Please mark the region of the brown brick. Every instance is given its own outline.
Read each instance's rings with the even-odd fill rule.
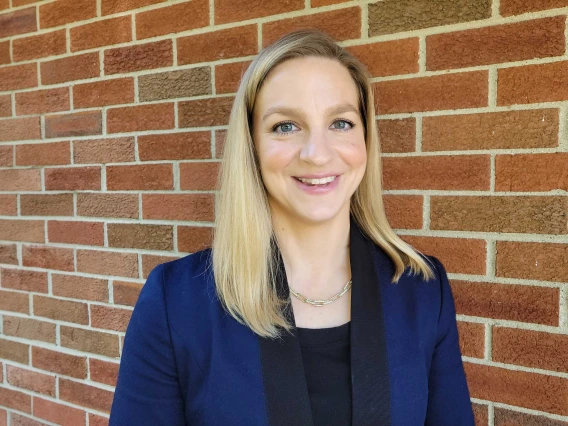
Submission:
[[[8,117],[12,116],[12,103],[10,94],[5,94],[7,95],[0,95],[0,117]]]
[[[16,165],[21,166],[61,165],[70,164],[70,146],[69,142],[59,142],[55,143],[30,144],[18,145],[16,148]]]
[[[77,194],[77,216],[96,217],[127,218],[138,218],[139,214],[138,209],[138,195],[134,194],[102,193],[85,193],[81,194]]]
[[[2,339],[0,339],[0,358],[24,364],[28,364],[29,356],[29,345],[13,341]],[[7,405],[2,403],[2,394],[0,393],[0,405]],[[0,392],[2,393],[2,388],[0,388]]]
[[[138,153],[141,161],[172,160],[197,159],[206,159],[211,158],[211,152],[210,131],[196,131],[194,132],[188,132],[167,134],[145,135],[138,136]]]
[[[381,152],[397,153],[404,152],[411,152],[415,151],[416,143],[416,122],[415,118],[411,117],[409,118],[388,120],[386,119],[377,120],[377,124],[381,149]]]
[[[464,365],[471,397],[486,400],[557,414],[564,415],[568,414],[568,406],[566,402],[568,395],[568,388],[564,378],[502,368],[477,364],[465,363]]]
[[[2,290],[0,290],[0,310],[7,311],[16,312],[25,314],[29,314],[29,295],[24,293]],[[4,334],[9,335],[9,334],[6,330],[6,326],[4,326]],[[4,313],[4,319],[9,318]]]
[[[497,155],[495,165],[495,187],[496,191],[546,191],[559,190],[568,191],[568,153],[545,153],[538,154]]]
[[[112,74],[133,72],[147,69],[151,69],[165,67],[173,65],[173,53],[172,40],[168,40],[159,41],[105,50],[104,55],[104,71],[106,75]]]
[[[133,224],[111,223],[107,224],[108,242],[108,247],[127,248],[135,248],[151,250],[173,250],[173,226],[167,225],[153,225]]]
[[[418,38],[410,38],[406,39],[381,42],[350,46],[345,49],[360,59],[367,68],[373,77],[378,77],[416,73],[419,71],[418,58],[419,42]]]
[[[36,87],[38,84],[38,79],[37,66],[34,62],[30,64],[17,65],[1,67],[0,70],[0,92],[11,91],[27,88]]]
[[[31,413],[31,396],[27,394],[17,391],[5,388],[0,388],[0,405],[27,413]],[[14,412],[9,415],[13,416]]]
[[[38,220],[0,220],[0,238],[1,240],[33,242],[42,243],[45,241],[44,234],[44,221]]]
[[[496,275],[504,277],[541,280],[549,281],[564,282],[568,281],[568,244],[556,243],[509,242],[505,241],[497,241],[497,250]]]
[[[215,65],[215,85],[217,94],[233,93],[237,92],[242,76],[252,61],[244,61],[240,62],[235,62],[224,64]]]
[[[6,410],[2,409],[0,409],[0,426],[7,426],[8,424],[8,415]],[[9,7],[9,0],[2,0],[7,2],[6,8]],[[2,377],[0,374],[0,378]]]
[[[113,275],[132,278],[138,278],[138,256],[134,253],[130,253],[107,251],[83,250],[77,249],[77,271],[95,274],[108,275]]]
[[[497,112],[423,117],[422,151],[463,150],[540,148],[556,147],[558,143],[559,113],[558,109],[545,109],[541,110],[521,110]]]
[[[53,298],[52,297],[33,295],[33,313],[37,316],[50,318],[56,320],[76,323],[86,325],[90,324],[89,323],[88,305],[85,303]]]
[[[33,401],[33,415],[35,416],[63,426],[85,426],[85,412],[82,410],[43,399],[34,396]]]
[[[3,315],[3,333],[8,336],[12,336],[32,340],[37,340],[55,344],[56,342],[56,325],[52,323],[41,321],[35,319]]]
[[[171,5],[143,12],[137,13],[135,17],[136,21],[136,39],[141,39],[190,30],[205,27],[209,25],[209,4],[208,0],[194,0],[188,2]],[[191,19],[186,18],[191,15]]]
[[[426,38],[426,69],[431,70],[439,70],[517,61],[563,55],[565,50],[565,17],[555,17],[487,27],[456,32],[431,35]]]
[[[308,15],[299,16],[266,23],[262,24],[263,42],[263,47],[265,47],[291,31],[303,29],[318,29],[328,34],[336,41],[342,41],[350,39],[359,39],[361,36],[361,7],[354,7]]]
[[[82,379],[87,377],[87,372],[86,357],[77,356],[50,350],[38,347],[32,347],[32,363],[33,367],[63,375]]]
[[[423,197],[414,195],[402,195],[384,194],[383,199],[386,213],[391,227],[398,229],[422,229],[423,217],[422,213],[423,209]]]
[[[82,406],[109,413],[112,404],[113,396],[113,392],[82,383],[60,378],[59,381],[59,399],[66,401]]]
[[[10,385],[35,392],[45,394],[54,397],[56,396],[55,387],[55,376],[54,376],[37,372],[9,365],[7,367],[7,380]]]
[[[350,0],[311,0],[311,7],[319,7],[333,4],[342,3]]]
[[[97,11],[96,0],[58,0],[58,1],[45,4],[39,6],[40,24],[40,28],[45,28],[54,27],[92,18],[96,17]]]
[[[109,385],[110,386],[116,386],[117,376],[118,376],[119,364],[91,358],[89,361],[90,376],[91,380]]]
[[[384,170],[384,189],[429,189],[452,190],[489,190],[490,178],[490,158],[486,155],[462,156],[431,156],[393,157],[383,158]]]
[[[69,193],[63,194],[20,194],[20,210],[22,216],[73,216],[73,194]]]
[[[178,250],[184,252],[193,253],[212,246],[213,227],[182,226],[178,226],[177,230],[178,234]]]
[[[70,44],[72,52],[116,44],[132,41],[131,16],[122,16],[120,17],[102,20],[75,27],[70,29]]]
[[[423,253],[437,257],[442,262],[444,267],[448,273],[459,273],[479,275],[485,274],[486,266],[486,243],[484,240],[474,239],[434,237],[427,237],[403,235],[402,239]]]
[[[46,424],[35,420],[30,417],[29,417],[15,413],[11,413],[10,417],[11,419],[12,425],[19,426],[46,426]]]
[[[177,220],[192,221],[212,221],[213,217],[214,201],[213,194],[142,194],[142,201],[143,219],[150,219]]]
[[[72,221],[56,221],[50,220],[48,223],[48,240],[51,242],[78,245],[104,246],[104,224],[100,222]]]
[[[134,102],[134,83],[133,78],[117,78],[88,83],[73,85],[73,102],[75,108],[83,108],[100,107],[119,104],[130,103]]]
[[[61,345],[73,349],[85,352],[94,353],[110,357],[118,357],[118,335],[103,332],[63,326],[61,326]]]
[[[179,110],[179,127],[206,127],[227,125],[235,97],[216,97],[214,98],[209,98],[196,100],[184,101],[179,102],[178,106]]]
[[[122,138],[92,139],[73,142],[74,164],[80,164],[89,163],[100,164],[112,162],[131,162],[135,161],[134,137],[123,137]]]
[[[0,38],[4,38],[25,33],[37,31],[36,12],[36,8],[33,7],[6,13],[0,15]]]
[[[147,279],[149,274],[153,268],[159,264],[167,262],[178,259],[183,256],[168,256],[158,255],[142,254],[142,278]],[[178,227],[178,231],[179,229],[182,227]],[[204,232],[202,235],[206,235]],[[179,231],[178,234],[179,237]]]
[[[0,42],[0,64],[9,64],[12,60],[11,61],[10,48],[10,40],[7,40],[3,42]]]
[[[23,245],[22,250],[22,260],[23,266],[45,269],[52,269],[66,271],[74,271],[73,249],[69,248],[42,246],[37,246]]]
[[[133,310],[97,305],[91,305],[91,326],[95,328],[105,329],[122,332],[125,332],[129,322]]]
[[[101,0],[101,9],[103,15],[107,15],[111,14],[144,7],[150,5],[160,3],[167,0]]]
[[[88,413],[89,423],[90,426],[109,426],[109,419],[110,418],[97,415],[90,413]]]
[[[215,190],[217,187],[217,180],[219,172],[220,162],[216,161],[209,162],[200,162],[180,163],[180,190]]]
[[[35,271],[14,269],[10,269],[0,268],[2,287],[12,289],[33,292],[47,293],[48,291],[47,273]]]
[[[93,166],[91,167],[79,167],[53,168],[45,169],[45,186],[46,190],[100,190],[101,184],[101,172],[100,167]]]
[[[293,0],[284,2],[276,0],[256,0],[252,1],[242,0],[217,0],[215,3],[215,25],[241,21],[269,16],[304,9],[304,2],[301,0]]]
[[[3,167],[12,167],[13,165],[13,157],[14,147],[12,146],[0,146],[0,166]],[[0,210],[1,212],[4,207],[0,202],[0,204]]]
[[[141,291],[143,284],[131,282],[122,281],[115,280],[113,283],[113,297],[114,303],[120,305],[135,306],[137,300]]]
[[[106,170],[107,184],[108,191],[121,190],[169,190],[173,189],[173,172],[171,164],[148,164],[145,165],[108,166]]]
[[[4,215],[17,216],[17,194],[0,194],[0,215]]]
[[[537,11],[564,7],[568,6],[568,0],[501,0],[500,5],[500,12],[501,16],[508,16]]]
[[[14,63],[15,62],[41,58],[58,55],[66,53],[66,32],[65,28],[60,30],[52,31],[50,32],[12,40],[12,51]]]
[[[52,112],[64,111],[70,109],[69,96],[69,88],[56,88],[54,89],[40,90],[16,93],[15,98],[16,110],[16,114],[19,115],[42,114]]]
[[[384,0],[369,5],[369,36],[373,36],[439,26],[491,18],[491,0],[439,0],[435,1],[425,0]]]
[[[488,78],[487,71],[467,72],[406,79],[383,81],[375,84],[376,100],[376,108],[379,114],[388,114],[408,112],[469,108],[488,106]]]
[[[38,2],[42,0],[12,0],[12,7],[16,7]]]
[[[174,128],[174,103],[162,103],[154,104],[140,105],[125,107],[110,108],[107,112],[107,133],[130,132],[148,130],[164,130]]]
[[[36,139],[40,139],[41,135],[40,124],[40,117],[27,117],[25,118],[17,118],[0,120],[0,142],[11,141]]]
[[[488,405],[484,405],[475,403],[472,403],[473,412],[474,416],[474,421],[476,426],[488,426],[489,424],[489,420]]]
[[[100,76],[99,61],[99,55],[97,51],[90,53],[80,54],[40,63],[41,80],[42,84],[54,84],[96,77]]]
[[[568,234],[568,198],[561,196],[532,196],[528,197],[518,196],[432,196],[431,201],[431,220],[430,229],[454,230],[488,232],[511,233],[550,234],[561,235]]]
[[[566,426],[568,423],[561,420],[554,420],[548,417],[512,411],[502,408],[494,407],[494,426],[561,426]]]
[[[555,326],[559,326],[559,292],[557,288],[523,285],[473,282],[452,280],[452,290],[455,301],[456,310],[458,314],[480,317]]]
[[[77,299],[83,299],[93,301],[108,302],[108,285],[107,280],[70,275],[54,274],[52,276],[52,289],[53,295],[58,296]]]
[[[484,324],[460,321],[457,321],[458,326],[459,342],[461,354],[463,356],[478,358],[484,358],[485,338],[485,328]]]
[[[211,86],[211,71],[210,67],[201,67],[184,70],[179,70],[148,75],[140,76],[138,81],[139,89],[139,97],[141,102],[148,101],[206,95],[212,93]]]
[[[101,111],[88,111],[83,112],[45,116],[45,134],[46,138],[51,138],[75,136],[82,136],[102,134],[102,115]]]
[[[179,65],[212,61],[223,59],[237,58],[243,56],[255,55],[258,51],[257,32],[257,25],[247,25],[238,27],[205,33],[182,37],[177,40],[177,59]]]

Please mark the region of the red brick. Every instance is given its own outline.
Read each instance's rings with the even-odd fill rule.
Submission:
[[[265,1],[255,0],[257,1],[235,0],[217,0],[215,3],[215,25],[224,24],[232,22],[236,22],[290,12],[298,10],[304,9],[304,2],[301,0],[293,0],[284,2],[276,0]]]
[[[61,345],[73,349],[85,352],[98,354],[109,357],[118,357],[118,336],[115,334],[111,334],[98,331],[62,326],[61,329]]]
[[[439,70],[483,65],[557,56],[563,55],[565,50],[565,17],[555,17],[487,27],[456,32],[431,35],[426,38],[426,66],[428,70]]]
[[[69,98],[69,88],[55,88],[57,89],[40,90],[16,93],[15,97],[16,109],[16,115],[42,114],[52,112],[64,111],[70,109]]]
[[[105,80],[89,83],[79,84],[73,86],[73,102],[75,108],[86,108],[97,107],[134,102],[134,83],[133,78],[120,78]]]
[[[501,149],[546,148],[558,146],[559,109],[543,109],[541,110],[520,110],[497,112],[423,117],[422,132],[422,151]]]
[[[17,194],[0,194],[0,215],[6,215],[15,216],[18,214],[17,209]]]
[[[379,114],[388,114],[410,112],[482,107],[488,105],[488,76],[487,71],[475,71],[471,72],[458,73],[406,79],[383,81],[375,84],[375,105]]]
[[[31,413],[31,396],[27,394],[17,391],[1,387],[0,388],[0,405],[9,408],[28,413]]]
[[[21,166],[61,165],[70,164],[70,146],[69,142],[58,142],[54,143],[31,144],[17,145],[16,148],[16,165]]]
[[[350,0],[311,0],[311,7],[318,7],[335,4],[342,3]]]
[[[66,53],[66,29],[62,29],[41,34],[16,39],[12,40],[12,50],[14,62],[41,58],[58,55]]]
[[[488,155],[470,155],[468,156],[431,156],[393,157],[383,158],[384,172],[384,189],[428,189],[451,190],[489,190],[490,180],[490,160]]]
[[[21,140],[40,139],[41,135],[40,122],[40,117],[27,117],[25,118],[13,118],[0,120],[0,142]]]
[[[55,27],[71,23],[96,17],[97,11],[96,0],[58,0],[58,1],[45,4],[39,6],[40,22],[40,27],[43,28]]]
[[[37,320],[29,318],[17,317],[3,315],[3,333],[8,336],[18,337],[25,339],[42,341],[54,344],[56,343],[56,325],[52,323]]]
[[[174,103],[161,103],[159,104],[150,104],[125,107],[110,108],[107,112],[107,133],[130,132],[148,130],[164,130],[174,128]]]
[[[497,241],[497,249],[496,275],[504,277],[528,279],[562,282],[568,281],[568,244],[556,243],[509,242],[505,241]]]
[[[59,396],[61,400],[67,401],[78,405],[108,413],[110,412],[113,398],[113,392],[99,388],[78,382],[60,378],[59,381]]]
[[[155,250],[170,251],[174,249],[173,232],[173,226],[169,225],[153,225],[130,223],[131,224],[121,223],[112,223],[107,225],[108,246],[118,248],[133,248],[147,250]]]
[[[178,250],[184,252],[193,253],[212,246],[213,228],[209,227],[185,226],[178,226],[177,230],[178,234]]]
[[[0,240],[22,241],[42,243],[45,241],[44,234],[44,221],[38,220],[0,220]]]
[[[483,365],[468,363],[464,365],[471,397],[486,400],[502,403],[555,414],[566,415],[568,411],[566,401],[568,397],[568,387],[564,378]]]
[[[100,167],[94,166],[90,167],[79,167],[53,168],[45,169],[45,186],[46,190],[100,190],[101,186],[101,172]]]
[[[496,191],[514,191],[523,192],[527,191],[544,192],[555,190],[559,190],[568,191],[568,153],[545,153],[538,154],[497,155],[495,163],[495,187]]]
[[[55,397],[55,376],[53,376],[32,371],[14,366],[8,365],[7,368],[7,380],[10,385],[35,392]]]
[[[118,374],[119,364],[100,360],[92,358],[89,361],[90,375],[90,379],[94,381],[106,384],[110,386],[116,386],[116,382]]]
[[[102,134],[102,115],[101,111],[88,111],[84,112],[45,116],[45,134],[46,138],[51,138],[75,136],[84,136]]]
[[[419,42],[418,38],[410,38],[406,39],[357,45],[347,47],[346,50],[358,58],[367,68],[373,77],[378,77],[417,73],[419,70],[418,60]]]
[[[97,77],[100,75],[99,62],[99,55],[97,51],[90,53],[80,54],[40,63],[41,80],[42,84],[54,84]]]
[[[554,420],[547,416],[542,415],[542,416],[518,412],[504,409],[498,407],[494,407],[494,426],[565,426],[568,424],[566,421],[558,420]]]
[[[134,137],[122,137],[124,138],[92,139],[73,142],[74,164],[92,163],[97,164],[123,162],[131,162],[135,161]]]
[[[214,197],[210,194],[142,194],[142,201],[143,219],[150,219],[177,220],[192,221],[213,221]]]
[[[7,40],[3,42],[0,42],[0,64],[8,64],[11,62],[10,47],[10,40]]]
[[[398,229],[421,229],[423,222],[423,197],[414,195],[401,195],[385,194],[383,196],[383,200],[387,217],[391,226],[392,227]]]
[[[109,426],[109,419],[106,417],[101,416],[90,413],[88,413],[89,419],[89,425],[92,426]]]
[[[0,190],[5,191],[37,191],[41,190],[40,173],[40,169],[8,169],[4,170],[0,170]]]
[[[205,27],[209,25],[209,4],[208,0],[195,0],[184,3],[176,4],[138,13],[136,15],[136,38],[140,40],[151,37],[190,30]],[[186,18],[191,15],[191,19]]]
[[[139,218],[138,205],[138,195],[134,194],[104,193],[79,193],[77,196],[77,216],[98,217],[127,218]]]
[[[12,7],[22,6],[25,5],[33,3],[36,3],[42,0],[12,0]]]
[[[73,216],[73,194],[67,193],[62,194],[20,194],[20,214],[23,216]]]
[[[7,311],[16,312],[25,314],[29,314],[29,295],[24,293],[10,291],[0,290],[0,310]],[[4,319],[8,318],[4,313]],[[4,330],[4,334],[8,335],[8,333]]]
[[[104,246],[104,224],[100,222],[72,221],[56,221],[50,220],[48,223],[48,241],[54,243],[60,243],[77,245]]]
[[[52,297],[33,295],[33,312],[35,316],[45,317],[60,321],[71,322],[88,326],[89,322],[88,305],[85,303],[53,298]]]
[[[524,285],[473,282],[452,280],[452,289],[457,313],[464,315],[520,322],[533,323],[554,326],[559,326],[559,289]]]
[[[150,5],[167,1],[165,0],[101,0],[101,9],[103,15],[107,15],[111,14],[144,7]]]
[[[0,92],[11,91],[28,88],[35,87],[38,85],[37,65],[34,63],[30,64],[17,65],[0,67]]]
[[[77,271],[81,272],[104,275],[112,275],[133,278],[138,278],[138,256],[134,253],[119,252],[113,251],[83,250],[77,249]]]
[[[477,358],[484,358],[485,338],[485,324],[460,321],[457,321],[458,328],[460,351],[462,356],[465,356]]]
[[[474,239],[434,237],[427,237],[403,235],[402,239],[423,253],[437,257],[442,263],[448,273],[459,273],[479,275],[485,274],[486,266],[486,243],[484,240]]]
[[[72,52],[88,49],[132,41],[131,16],[122,16],[116,18],[106,19],[75,27],[70,29],[70,44]]]
[[[7,360],[9,360],[23,364],[28,364],[29,358],[29,345],[13,341],[2,339],[0,339],[0,358]],[[0,405],[7,405],[2,403],[2,397],[1,392],[0,394]],[[0,392],[2,391],[2,388],[0,388]]]
[[[32,347],[32,363],[33,367],[63,375],[83,379],[87,377],[87,370],[86,357],[77,356],[50,350],[38,347]]]
[[[11,167],[14,165],[13,158],[14,146],[8,145],[10,146],[0,146],[0,167]],[[0,211],[6,211],[7,206],[0,202]],[[1,215],[5,213],[0,213]]]
[[[381,152],[397,153],[404,152],[413,152],[416,148],[416,119],[412,117],[410,118],[386,120],[388,119],[381,119],[376,121],[378,129]]]
[[[143,135],[138,136],[138,150],[140,161],[173,160],[196,159],[206,159],[211,158],[211,151],[210,132],[206,131],[197,131],[195,132],[188,132],[167,134]]]
[[[54,296],[58,296],[77,299],[82,299],[101,302],[108,302],[108,285],[107,280],[70,275],[52,274],[52,291]]]
[[[202,162],[180,163],[180,190],[215,190],[217,187],[217,181],[219,170],[220,162],[214,161],[210,162]]]
[[[50,269],[66,271],[74,271],[73,249],[69,248],[42,246],[38,246],[22,245],[22,260],[23,266],[44,269]]]
[[[8,417],[7,412],[6,410],[0,409],[0,426],[7,426]],[[4,1],[8,1],[8,6],[9,8],[9,0],[6,0]],[[0,377],[1,379],[1,374]]]
[[[161,41],[153,42],[105,50],[104,55],[104,71],[106,75],[112,74],[133,72],[148,69],[167,67],[173,65],[173,49],[172,40],[163,40]]]
[[[12,116],[12,105],[11,96],[8,94],[4,95],[0,95],[0,117],[7,117]]]
[[[525,104],[545,102],[562,101],[568,100],[568,61],[548,63],[498,69],[497,104],[500,105]]]
[[[85,426],[85,412],[79,409],[33,396],[33,415],[35,416],[63,426]]]
[[[356,7],[346,8],[325,12],[294,17],[266,23],[262,24],[263,40],[263,47],[265,47],[278,39],[285,34],[295,30],[311,28],[320,30],[328,34],[336,41],[342,41],[350,39],[357,39],[361,38],[361,7]]]
[[[160,255],[142,254],[142,278],[147,279],[149,274],[153,268],[162,263],[168,262],[174,260],[179,259],[183,255],[177,256],[166,256]],[[193,233],[198,238],[202,238],[201,241],[205,241],[205,238],[210,238],[210,236],[208,237],[206,232],[200,233]],[[187,227],[196,230],[197,230],[197,227]],[[181,228],[183,227],[178,227],[178,232]],[[199,240],[197,243],[200,244]],[[179,237],[179,231],[178,234]]]
[[[0,270],[2,287],[12,289],[33,292],[47,293],[48,291],[47,273],[35,271],[14,269],[8,269],[2,268]]]
[[[46,426],[46,424],[42,422],[37,421],[29,417],[15,413],[11,413],[11,425],[14,426]]]
[[[240,62],[236,62],[224,64],[215,65],[215,85],[217,94],[236,93],[243,74],[251,63],[251,61],[244,61]]]
[[[37,30],[36,13],[36,8],[33,7],[6,13],[0,15],[0,38],[10,37],[16,35],[35,31]]]
[[[108,166],[106,171],[107,183],[107,190],[111,191],[120,190],[169,190],[173,189],[173,172],[171,164],[148,164],[145,165]]]
[[[568,6],[568,0],[500,0],[500,12],[501,16],[508,16],[537,11],[564,7]]]
[[[214,98],[209,98],[179,102],[178,106],[179,112],[179,127],[206,127],[227,125],[235,97],[216,97]]]
[[[90,309],[91,321],[91,327],[116,331],[121,332],[125,332],[129,322],[132,312],[131,310],[127,309],[117,308],[93,304]]]
[[[113,297],[114,303],[120,305],[135,306],[137,300],[141,291],[143,284],[139,283],[130,282],[114,280],[113,283]]]

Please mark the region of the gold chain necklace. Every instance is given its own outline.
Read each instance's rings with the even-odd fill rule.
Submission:
[[[290,287],[289,288],[291,292],[295,297],[301,301],[312,305],[317,307],[321,307],[326,305],[332,303],[342,297],[351,288],[352,280],[350,279],[339,293],[326,300],[316,300],[310,299],[297,292]]]

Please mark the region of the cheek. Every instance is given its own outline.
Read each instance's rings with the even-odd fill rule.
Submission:
[[[269,175],[275,173],[283,173],[287,167],[293,160],[295,153],[294,149],[288,144],[271,141],[263,144],[259,147],[259,157],[261,168],[263,175]]]

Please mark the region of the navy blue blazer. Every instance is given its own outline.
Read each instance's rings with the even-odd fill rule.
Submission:
[[[224,311],[216,295],[210,261],[211,248],[156,266],[149,275],[136,304],[126,333],[116,389],[110,415],[110,426],[180,426],[185,425],[312,426],[312,416],[298,339],[295,331],[279,340],[259,337]],[[437,278],[427,281],[406,271],[397,284],[390,283],[394,270],[392,262],[382,249],[365,236],[351,218],[350,239],[350,257],[352,278],[351,317],[352,426],[376,425],[385,426],[474,426],[474,419],[459,347],[454,301],[444,268],[438,259],[429,255]],[[278,291],[281,296],[289,295],[281,253],[277,250],[279,260]],[[289,309],[287,314],[294,325],[293,311]]]

